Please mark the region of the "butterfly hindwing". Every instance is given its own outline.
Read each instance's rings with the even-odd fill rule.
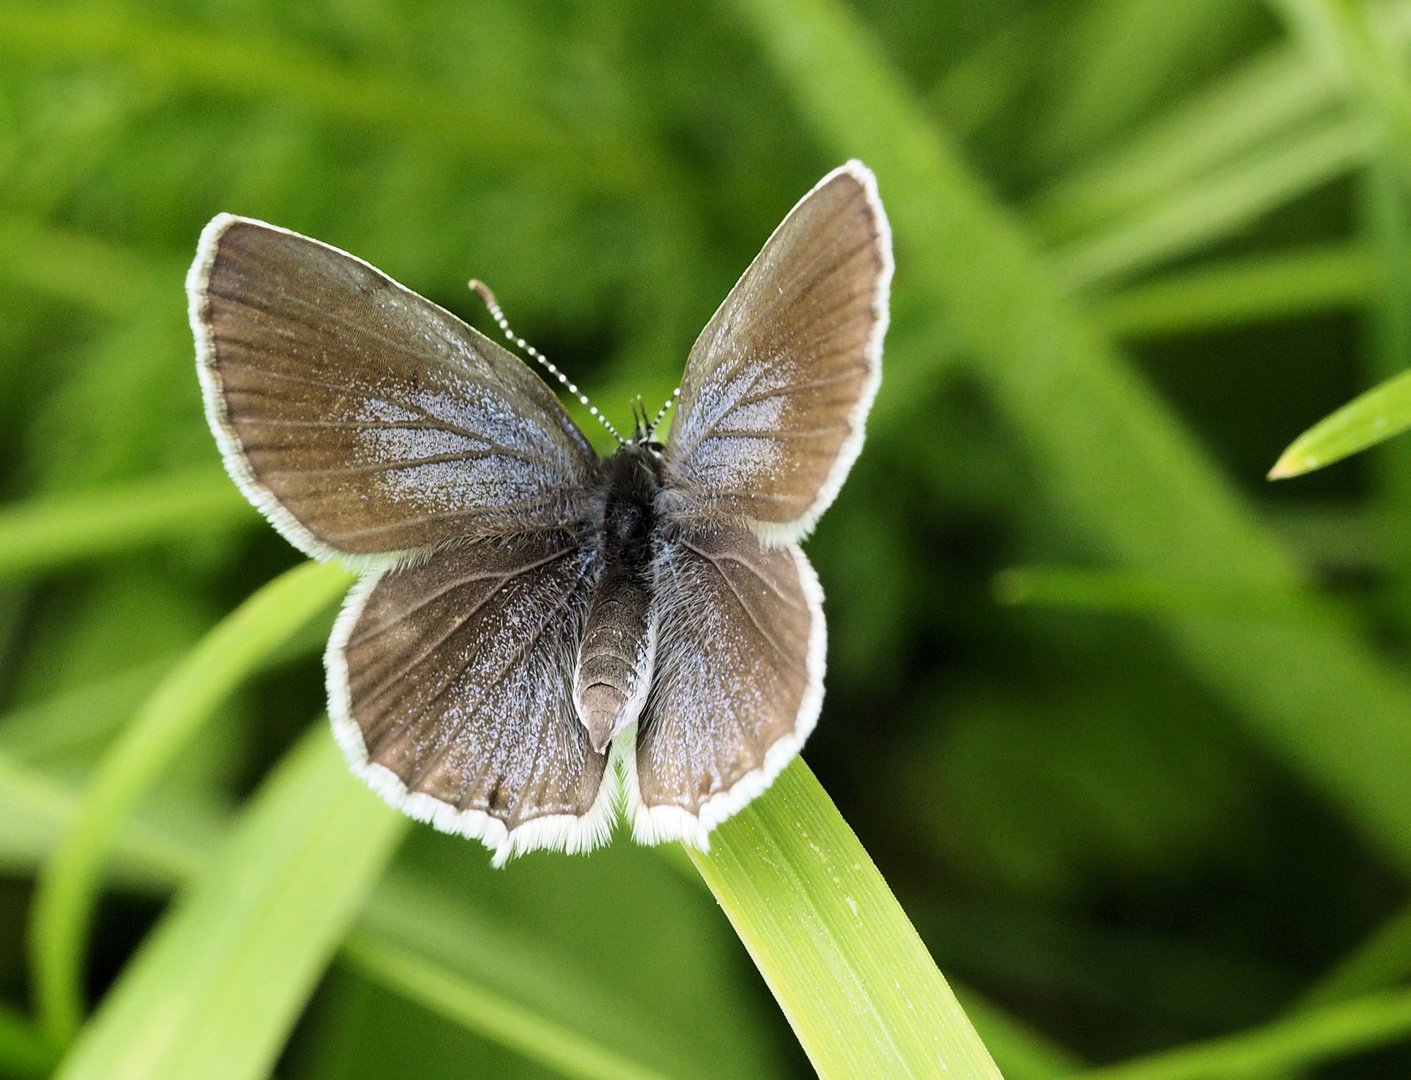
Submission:
[[[870,171],[851,161],[824,178],[786,217],[699,336],[689,357],[666,450],[668,500],[664,503],[676,519],[686,521],[734,520],[747,522],[771,542],[788,543],[804,534],[833,499],[859,451],[865,419],[880,379],[881,345],[886,326],[892,263],[890,232]]]
[[[698,526],[677,531],[661,545],[655,564],[657,659],[652,688],[640,718],[628,793],[637,838],[647,843],[682,837],[704,849],[710,829],[758,794],[794,755],[816,722],[821,703],[826,643],[821,590],[811,566],[797,545],[766,546],[746,526]]]
[[[579,518],[597,457],[550,389],[517,358],[441,308],[341,250],[261,222],[221,214],[207,226],[187,284],[207,414],[235,481],[293,543],[316,558],[342,553],[369,556],[423,549],[448,540],[559,526]]]
[[[573,665],[591,594],[590,556],[571,532],[544,533],[448,546],[417,565],[369,574],[350,597],[328,648],[327,665],[335,733],[356,770],[388,801],[442,829],[482,839],[500,862],[516,851],[545,846],[584,850],[604,841],[609,829],[613,786],[604,755],[594,752],[572,702]]]

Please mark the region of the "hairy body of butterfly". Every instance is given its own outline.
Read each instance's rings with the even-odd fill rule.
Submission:
[[[657,638],[651,616],[653,539],[656,529],[656,501],[661,491],[661,448],[641,432],[638,439],[622,445],[606,464],[601,488],[593,502],[593,549],[599,575],[577,658],[574,701],[595,752],[602,753],[610,741],[638,719],[650,687]]]
[[[481,839],[499,862],[538,846],[583,851],[605,841],[620,810],[641,842],[681,838],[705,849],[712,829],[766,788],[809,736],[821,709],[826,638],[820,586],[798,543],[834,498],[858,452],[878,380],[892,266],[890,236],[871,173],[854,161],[827,175],[787,216],[701,333],[687,361],[672,426],[663,446],[647,425],[601,460],[548,386],[514,354],[348,253],[262,222],[221,214],[206,227],[187,284],[207,416],[232,478],[284,536],[315,559],[343,558],[362,568],[325,652],[332,728],[353,769],[390,803],[442,829]]]

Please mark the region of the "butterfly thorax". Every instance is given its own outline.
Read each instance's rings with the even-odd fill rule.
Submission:
[[[611,739],[637,719],[650,687],[656,643],[650,620],[652,543],[656,524],[655,502],[660,486],[660,449],[643,439],[626,442],[602,465],[599,488],[593,501],[592,540],[596,569],[596,585],[578,657],[574,696],[575,705],[595,750],[601,752]]]

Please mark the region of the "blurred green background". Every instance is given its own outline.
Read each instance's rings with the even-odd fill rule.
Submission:
[[[29,787],[70,803],[112,739],[177,656],[298,554],[231,495],[201,411],[181,281],[202,225],[219,210],[259,217],[346,248],[487,331],[467,278],[490,282],[515,327],[625,425],[633,395],[664,400],[698,331],[782,215],[826,171],[853,153],[874,167],[896,231],[895,313],[871,435],[850,480],[806,547],[828,593],[829,667],[823,718],[803,754],[881,869],[945,975],[1094,1064],[1259,1025],[1283,1014],[1405,904],[1411,859],[1411,545],[1411,450],[1402,442],[1277,488],[1262,476],[1297,432],[1411,359],[1411,232],[1396,148],[1376,127],[1375,93],[1318,48],[1295,9],[1247,0],[855,0],[845,12],[865,65],[809,72],[792,49],[807,38],[810,3],[523,0],[227,0],[40,4],[0,2],[0,497],[0,996],[17,1018],[30,1010],[25,921],[37,869],[59,826]],[[585,859],[538,852],[493,873],[480,846],[414,829],[364,919],[504,994],[671,1077],[808,1075],[787,1024],[710,895],[672,858],[619,842]],[[277,1066],[283,1078],[558,1075],[339,960],[320,981]],[[322,709],[321,643],[331,612],[223,707],[140,812],[157,833],[203,847]],[[86,976],[97,1002],[160,914],[177,874],[118,859],[99,914]],[[1397,71],[1411,36],[1411,3],[1356,8]],[[1403,1076],[1411,1056],[1393,1046],[1324,1067],[1327,1075]],[[1404,950],[1380,984],[1411,969]]]

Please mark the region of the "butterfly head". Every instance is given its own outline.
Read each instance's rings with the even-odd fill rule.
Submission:
[[[663,444],[656,440],[655,433],[670,408],[676,401],[681,389],[677,387],[654,417],[649,420],[641,396],[637,396],[633,409],[635,425],[632,443],[645,449],[656,458],[660,458],[664,450]]]
[[[662,452],[663,447],[653,439],[656,422],[648,417],[640,394],[633,403],[634,433],[632,440],[634,444],[647,450],[657,456]]]

